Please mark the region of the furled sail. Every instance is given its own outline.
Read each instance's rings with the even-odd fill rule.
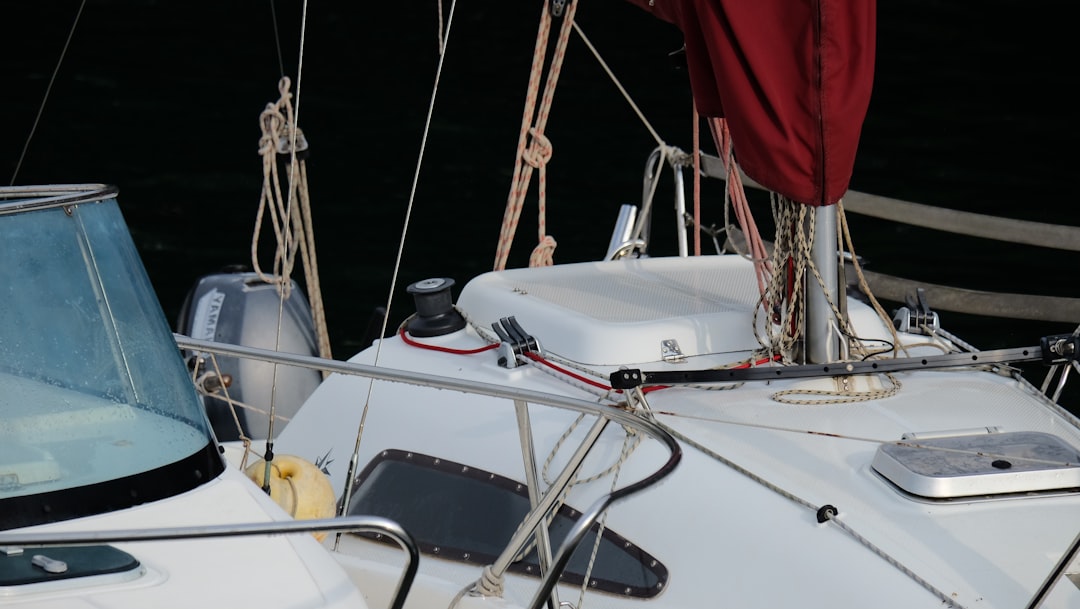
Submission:
[[[698,112],[707,117],[724,117],[728,123],[736,158],[744,172],[765,187],[796,202],[816,206],[835,204],[846,192],[852,174],[858,142],[871,95],[875,56],[876,0],[628,0],[658,17],[674,24],[683,32],[691,86]]]

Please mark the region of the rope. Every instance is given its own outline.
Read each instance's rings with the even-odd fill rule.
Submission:
[[[771,199],[776,225],[776,239],[772,252],[770,281],[762,296],[761,305],[754,313],[755,334],[764,353],[784,357],[792,355],[805,329],[805,318],[800,312],[806,289],[810,288],[797,278],[812,275],[817,286],[824,294],[839,333],[847,338],[849,350],[864,357],[879,355],[885,351],[870,351],[865,342],[856,337],[846,317],[832,298],[826,281],[815,264],[811,252],[814,234],[816,208],[799,204],[774,194]],[[900,390],[901,384],[893,375],[885,374],[888,385],[877,390],[853,391],[845,377],[839,380],[844,386],[835,390],[807,389],[782,390],[771,396],[776,401],[789,404],[816,405],[869,401],[892,396]],[[851,253],[860,286],[868,294],[872,307],[892,334],[892,351],[895,358],[899,351],[907,352],[907,348],[899,340],[890,319],[869,289],[854,249],[842,203],[837,203],[837,242],[844,244]],[[830,399],[794,399],[796,395],[830,396]],[[771,317],[765,324],[758,324],[758,315],[762,310]],[[739,174],[731,170],[732,183]],[[755,329],[765,327],[764,337]],[[719,140],[723,142],[723,131],[718,129]],[[764,242],[757,245],[764,251]]]
[[[840,243],[844,244],[850,256],[857,278],[860,289],[868,298],[872,307],[890,333],[893,345],[898,346],[906,356],[908,350],[900,341],[894,324],[880,303],[874,295],[869,286],[858,257],[855,253],[854,245],[842,200],[837,205],[838,229],[843,234]]]
[[[546,166],[552,156],[553,151],[549,139],[534,128],[530,130],[532,144],[525,152],[523,160],[531,167],[539,170],[538,195],[538,244],[531,254],[529,267],[548,266],[553,265],[553,253],[557,244],[553,238],[546,234]]]
[[[578,24],[572,24],[575,31],[594,57],[657,144],[662,155],[657,167],[661,167],[665,164],[672,165],[669,161],[681,152],[675,147],[668,145],[660,136],[603,58]],[[653,201],[659,180],[654,178],[651,182],[650,189],[642,203],[642,208],[635,226],[631,239],[636,240],[641,238],[651,218]],[[672,166],[673,171],[677,170]]]
[[[728,176],[725,192],[725,224],[730,225],[727,216],[729,206],[735,212],[738,223],[746,238],[749,249],[748,256],[755,266],[760,293],[765,294],[767,284],[772,274],[773,265],[770,263],[768,250],[754,221],[741,177],[741,172],[737,170],[731,136],[725,119],[715,118],[708,121],[713,140]],[[699,173],[699,155],[695,151],[695,176]],[[695,210],[698,204],[695,199]]]
[[[450,605],[451,608],[456,607],[466,592],[470,592],[485,597],[495,597],[502,598],[504,592],[503,579],[495,574],[491,565],[487,565],[483,569],[480,579],[472,586],[467,587],[457,594]]]
[[[839,381],[846,387],[837,390],[793,389],[779,391],[770,396],[773,400],[782,403],[796,405],[823,405],[862,402],[886,398],[896,394],[903,385],[893,375],[887,373],[882,375],[889,380],[890,386],[878,390],[854,391],[850,390],[850,380],[846,377],[840,377]],[[809,400],[792,399],[787,396],[808,395],[831,396],[831,399]]]
[[[289,215],[278,172],[277,154],[289,151],[288,137],[292,126],[291,120],[293,113],[291,102],[292,95],[289,91],[290,83],[288,77],[283,77],[279,82],[279,92],[281,96],[277,102],[268,104],[260,116],[260,122],[262,134],[259,144],[259,152],[263,162],[263,186],[257,211],[251,246],[252,266],[261,280],[276,286],[283,297],[288,297],[292,287],[286,278],[291,274],[294,255],[297,245],[295,236],[288,233],[286,221]],[[259,260],[258,249],[264,217],[268,210],[270,214],[270,220],[276,242],[272,273],[263,272]],[[288,202],[293,200],[294,189],[300,185],[289,183]]]
[[[947,594],[879,548],[848,525],[839,519],[838,515],[833,515],[827,520],[837,526],[865,547],[923,587],[941,600],[945,606],[960,609],[964,608]]]
[[[570,491],[576,485],[590,483],[612,474],[611,490],[615,490],[621,467],[641,443],[642,437],[634,429],[623,426],[625,433],[619,459],[606,469],[586,479],[578,479],[575,473],[562,488],[542,522],[544,527],[550,527],[563,506]],[[542,481],[549,486],[547,492],[551,492],[554,481],[550,476],[550,467],[557,453],[584,419],[586,415],[582,412],[569,426],[555,443],[545,460],[542,470]],[[485,595],[502,594],[502,580],[495,577],[488,565],[474,588],[475,593]],[[583,596],[598,553],[599,542],[604,531],[606,514],[599,521],[597,535],[583,581],[583,588],[578,607],[582,606]],[[514,560],[519,561],[524,559],[538,543],[538,536],[534,529],[531,540],[521,548]],[[521,530],[525,523],[524,519],[515,530],[515,534]]]
[[[213,372],[199,372],[205,370],[204,365],[196,365],[192,367],[192,380],[196,390],[205,395],[216,397],[225,401],[228,406],[239,438],[246,445],[250,445],[252,439],[245,435],[236,410],[239,403],[230,396],[227,383],[222,380],[226,377],[221,371],[216,354],[209,354]],[[220,388],[220,392],[211,392],[205,391],[206,383],[212,375],[216,375]],[[204,359],[204,353],[196,356],[200,360]]]
[[[659,421],[654,421],[679,440],[709,456],[768,489],[797,504],[810,509],[816,513],[824,513],[824,509],[766,480],[725,457]],[[839,519],[838,515],[832,513],[826,521],[836,525],[859,543],[887,562],[940,599],[947,607],[963,608],[955,600],[891,556],[872,542],[858,533],[851,527]]]
[[[504,270],[507,261],[532,173],[533,168],[541,168],[541,200],[539,213],[540,243],[530,258],[530,267],[549,261],[556,242],[545,238],[545,189],[544,167],[551,154],[551,144],[543,136],[563,61],[578,2],[572,0],[567,8],[549,69],[542,99],[537,109],[536,101],[548,44],[551,21],[547,3],[543,5],[526,96],[525,105],[517,149],[515,167],[496,252],[494,270]]]
[[[553,251],[558,243],[546,233],[546,163],[550,158],[551,143],[543,135],[571,29],[578,35],[629,104],[653,138],[665,152],[664,159],[671,158],[666,152],[671,149],[660,137],[580,27],[573,19],[578,3],[574,0],[567,7],[548,74],[545,90],[538,111],[536,105],[550,33],[551,18],[546,5],[542,9],[516,154],[515,167],[496,252],[494,270],[505,269],[527,191],[533,169],[540,169],[538,225],[539,242],[530,255],[529,266],[545,266],[553,264]],[[640,237],[643,225],[649,215],[650,196],[645,203],[635,231],[635,238]],[[699,236],[695,250],[700,251]],[[531,126],[535,114],[536,124]]]
[[[776,220],[776,240],[773,247],[769,282],[762,294],[760,307],[755,308],[753,323],[756,337],[764,353],[783,357],[791,355],[802,332],[803,317],[798,314],[802,293],[802,282],[793,279],[803,275],[810,251],[801,230],[806,224],[807,207],[773,195],[772,199],[773,215]],[[763,310],[769,317],[764,324],[759,324],[759,315]],[[764,328],[765,336],[760,335],[759,328]]]
[[[692,113],[693,167],[693,226],[699,227],[701,223],[701,179],[702,175],[701,168],[700,143],[700,119],[695,102]],[[693,230],[693,256],[701,256],[701,230]]]
[[[597,530],[587,567],[582,580],[577,608],[581,609],[584,605],[584,598],[589,586],[592,573],[606,526],[606,520],[607,512],[605,511],[600,518],[597,524]],[[619,461],[613,472],[609,493],[614,493],[616,489],[622,464],[626,461],[641,441],[641,436],[630,429],[624,428],[628,432],[624,439]]]
[[[331,358],[331,351],[319,278],[317,258],[315,252],[312,216],[305,161],[297,157],[297,152],[308,147],[302,131],[296,124],[296,114],[292,103],[291,82],[288,77],[281,77],[278,87],[280,96],[277,102],[267,104],[260,116],[262,135],[259,142],[259,152],[263,162],[263,185],[256,217],[251,246],[252,267],[262,281],[275,286],[282,300],[289,299],[292,287],[291,277],[297,255],[301,258],[309,300],[312,310],[320,357]],[[258,259],[263,223],[268,221],[273,231],[275,245],[272,272],[265,272]],[[289,173],[286,193],[282,189],[282,182],[278,167],[278,155],[290,155]]]
[[[482,347],[466,350],[426,344],[416,341],[409,337],[406,331],[407,322],[416,316],[412,315],[403,322],[399,327],[398,334],[400,339],[406,344],[414,347],[443,352],[458,355],[468,355],[475,354],[495,349],[500,345],[497,343],[490,343]]]
[[[680,441],[698,450],[766,488],[795,503],[827,516],[827,520],[835,524],[859,543],[943,601],[949,607],[961,607],[953,599],[860,534],[833,513],[767,480],[661,422],[656,420],[641,391],[636,397],[628,395],[629,403],[638,403],[644,415],[656,422]],[[614,485],[622,465],[640,442],[641,437],[628,430],[619,459],[605,470],[587,478],[572,480],[563,491],[551,514],[552,518],[563,503],[570,488],[577,485],[592,482],[612,473]],[[899,390],[901,384],[890,375],[886,374],[893,386],[874,392],[844,392],[842,400],[810,402],[789,401],[788,403],[839,403],[845,401],[864,401],[886,397]],[[542,481],[551,486],[550,469],[556,455],[584,418],[580,414],[557,439],[541,468]],[[583,384],[602,389],[600,384],[552,365],[538,355],[530,354],[529,359],[537,364],[543,364]],[[482,593],[492,593],[497,589],[501,590],[501,583],[490,580],[490,574],[485,573],[477,589]],[[475,350],[452,350],[412,342],[414,346],[466,354],[488,350],[490,345]],[[728,422],[733,424],[806,434],[806,430],[787,429],[753,424]],[[582,590],[587,590],[589,577],[597,549],[594,545]],[[768,360],[743,361],[738,367],[762,364]],[[488,340],[493,339],[467,318],[469,324]],[[828,395],[834,392],[811,390],[800,393]],[[847,439],[883,443],[877,440],[843,436]],[[775,397],[796,393],[796,391],[777,392]],[[588,372],[584,367],[566,365]],[[953,449],[942,449],[953,452],[966,452]],[[682,416],[671,413],[661,413],[673,416]],[[798,247],[806,247],[807,243],[801,243]],[[804,214],[796,217],[806,220]],[[601,520],[600,531],[602,535],[603,524]],[[532,543],[523,552],[532,548]]]
[[[567,491],[572,487],[579,484],[586,484],[599,480],[612,473],[617,474],[620,467],[641,442],[641,436],[632,429],[624,427],[627,435],[624,441],[624,446],[618,460],[606,469],[584,479],[575,479],[567,484]],[[551,487],[554,481],[550,476],[550,469],[556,455],[561,448],[584,419],[585,414],[580,414],[563,433],[553,446],[542,467],[542,480]],[[630,437],[634,437],[634,441],[630,444]]]
[[[626,90],[592,43],[577,23],[573,23],[573,27],[575,32],[593,55],[609,78],[622,95],[657,144],[662,147],[668,147],[665,143]]]
[[[615,405],[621,401],[622,390],[614,389],[609,385],[593,379],[608,378],[605,374],[549,352],[542,356],[531,351],[524,354],[526,363],[542,372],[594,395]],[[489,343],[481,347],[470,349],[459,349],[422,343],[408,336],[406,327],[411,316],[398,327],[398,334],[405,344],[414,347],[457,355],[472,355],[495,349],[500,343],[498,338],[484,327],[477,324],[463,311],[455,307],[474,331]],[[778,361],[778,356],[751,358],[722,367],[736,369],[762,365],[771,361]],[[707,391],[729,390],[742,386],[742,382],[724,385],[684,385],[683,387]],[[656,385],[640,389],[643,394],[666,389],[668,386]]]

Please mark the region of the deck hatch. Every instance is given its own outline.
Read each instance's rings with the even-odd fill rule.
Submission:
[[[485,565],[496,559],[531,507],[525,484],[499,475],[452,461],[415,452],[389,449],[376,456],[356,479],[355,489],[348,511],[349,515],[366,514],[391,518],[410,532],[422,552],[448,560]],[[570,560],[559,582],[580,586],[588,572],[590,589],[624,596],[648,599],[661,594],[668,579],[667,567],[657,559],[610,528],[595,523]],[[582,513],[564,503],[549,526],[553,546],[558,548]],[[535,577],[540,574],[539,561],[535,547],[508,567],[511,572]],[[390,541],[373,534],[357,534],[381,541]],[[596,532],[601,532],[601,542],[596,546]],[[597,552],[595,562],[590,557],[594,546]]]
[[[0,599],[33,592],[54,591],[66,588],[120,583],[138,578],[143,572],[139,561],[128,553],[107,545],[89,546],[56,546],[41,548],[17,548],[5,547],[0,554]],[[46,568],[34,558],[47,557],[47,561],[60,564],[61,568]]]
[[[1055,435],[1041,432],[1012,432],[920,438],[880,445],[872,462],[873,469],[902,490],[918,496],[936,499],[1080,489],[1080,451]]]

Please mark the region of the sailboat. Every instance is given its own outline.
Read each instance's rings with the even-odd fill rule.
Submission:
[[[407,285],[416,312],[344,362],[328,362],[312,350],[284,352],[225,339],[227,324],[205,337],[177,336],[181,346],[214,362],[253,357],[284,368],[330,371],[277,428],[229,446],[234,462],[288,453],[319,464],[333,485],[340,515],[371,514],[397,521],[414,536],[423,556],[411,597],[416,606],[456,606],[467,603],[520,606],[697,607],[708,604],[744,607],[1080,607],[1080,420],[1056,401],[1070,371],[1077,371],[1078,333],[1037,336],[1014,348],[978,350],[945,330],[925,291],[912,286],[905,305],[887,312],[866,279],[846,220],[846,203],[865,211],[893,202],[849,190],[861,125],[870,99],[874,60],[874,7],[863,3],[764,4],[706,3],[711,12],[695,12],[691,2],[634,2],[684,33],[683,56],[703,131],[711,133],[718,155],[661,146],[648,155],[641,204],[621,207],[601,260],[555,264],[555,240],[544,233],[545,124],[558,67],[541,87],[544,44],[550,44],[556,66],[574,29],[575,2],[545,2],[518,144],[518,154],[493,269],[463,283],[438,274]],[[689,195],[705,177],[722,179],[721,200],[731,216],[722,253],[702,254],[700,240],[712,237]],[[656,256],[650,249],[659,176],[671,170],[679,225],[677,254]],[[526,268],[506,267],[530,177],[539,180],[539,235]],[[375,575],[391,548],[377,535],[341,535],[334,547],[370,566],[362,581],[388,583],[394,578]],[[772,241],[759,236],[744,186],[762,188],[776,229]],[[1044,365],[1048,381],[1038,388],[1017,367]],[[764,17],[784,13],[789,32]]]
[[[218,479],[235,479],[246,499],[263,509],[233,529],[257,539],[268,533],[261,520],[290,530],[335,531],[319,544],[299,536],[339,583],[342,573],[372,607],[882,607],[1071,608],[1080,604],[1080,420],[1057,402],[1055,385],[1035,386],[1015,366],[1041,364],[1064,384],[1080,350],[1076,332],[1034,337],[1014,348],[979,351],[945,330],[927,295],[914,290],[908,305],[886,312],[863,277],[843,210],[861,198],[848,187],[872,77],[874,8],[868,4],[706,3],[716,12],[694,16],[686,2],[636,2],[679,28],[686,37],[685,59],[697,107],[719,154],[661,146],[647,154],[642,201],[619,209],[601,260],[558,264],[543,223],[527,267],[507,268],[523,192],[543,173],[545,97],[538,82],[528,85],[538,113],[524,112],[515,171],[493,269],[462,283],[438,274],[407,283],[415,313],[345,361],[320,356],[312,302],[282,272],[278,283],[239,273],[214,278],[191,295],[181,332],[169,338],[155,321],[157,342],[182,350],[181,368],[204,395],[200,407],[255,413],[266,420],[223,417],[236,439],[226,440],[187,403],[203,451],[225,453]],[[262,492],[275,462],[325,474],[336,516],[291,520],[275,492]],[[733,212],[723,252],[704,254],[698,243],[709,227],[687,195],[705,175],[722,179],[722,204]],[[670,170],[680,222],[677,254],[658,256],[651,239],[661,175]],[[575,31],[576,2],[544,2],[538,43],[549,34],[557,50]],[[776,238],[762,239],[741,198],[751,183],[764,188]],[[81,543],[133,510],[67,521],[67,543]],[[287,119],[276,149],[287,165],[269,184],[297,175],[298,127]],[[35,530],[0,534],[0,543],[22,547],[49,542]],[[298,567],[265,573],[274,585],[318,571]],[[769,9],[798,33],[760,32]],[[274,312],[261,332],[246,329],[245,318],[267,306]],[[255,378],[229,365],[248,358],[265,364]],[[295,387],[294,372],[308,389],[286,399],[275,390]],[[136,557],[137,532],[128,530],[121,549]],[[122,339],[125,315],[107,327]]]

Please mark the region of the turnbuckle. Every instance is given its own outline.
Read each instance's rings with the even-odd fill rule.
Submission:
[[[1044,364],[1050,365],[1074,362],[1080,361],[1080,335],[1074,334],[1051,335],[1041,338],[1042,356]]]

